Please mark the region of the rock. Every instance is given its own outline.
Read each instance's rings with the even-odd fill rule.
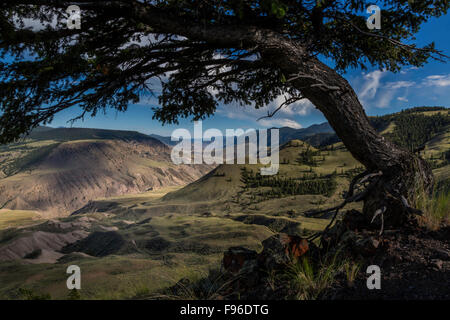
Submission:
[[[348,230],[352,230],[356,231],[361,229],[362,227],[367,225],[363,214],[360,212],[356,210],[352,209],[345,212],[342,221]]]
[[[258,257],[258,261],[265,269],[270,270],[274,269],[291,261],[291,257],[297,259],[305,254],[309,250],[309,246],[307,240],[298,236],[291,236],[284,233],[280,233],[270,237],[262,242],[263,250]]]
[[[340,221],[337,222],[337,223],[328,230],[326,234],[322,235],[320,239],[322,247],[325,248],[332,248],[342,241],[342,237],[348,232],[349,232],[348,230],[346,225]],[[352,234],[353,232],[354,231],[350,231]]]
[[[256,263],[257,253],[258,252],[241,247],[231,247],[224,253],[223,262],[223,266],[225,270],[234,274],[247,271],[252,268],[256,267],[257,261]]]
[[[338,244],[340,249],[345,251],[350,250],[354,255],[359,256],[372,256],[376,252],[378,248],[382,247],[384,244],[379,240],[365,232],[356,232],[351,230],[347,230],[339,237],[338,241],[332,241],[328,240],[329,244],[331,241],[331,246],[334,244]],[[325,237],[325,242],[327,239]],[[321,240],[324,241],[324,239]]]
[[[293,257],[298,259],[300,257],[304,255],[309,249],[309,245],[307,240],[303,238],[296,236],[289,236],[288,235],[289,239],[288,247],[286,248],[288,251]]]
[[[436,249],[434,250],[435,256],[439,259],[446,260],[446,261],[450,260],[450,252],[446,251],[448,250],[440,249]]]
[[[443,266],[443,261],[438,259],[432,259],[431,261],[433,266],[437,268],[438,270],[442,270]]]
[[[279,291],[272,288],[268,288],[268,276],[273,271],[283,268],[294,259],[298,259],[306,253],[317,253],[318,248],[304,238],[297,236],[292,236],[284,233],[280,233],[270,237],[262,242],[263,248],[261,253],[241,247],[231,247],[224,253],[223,262],[223,267],[232,280],[232,290],[226,294],[229,296],[237,292],[246,292],[245,299],[266,299],[269,293],[271,297]],[[235,298],[242,298],[245,296],[236,296]],[[235,277],[237,273],[240,277]],[[284,294],[284,291],[279,294]]]
[[[286,249],[288,241],[287,234],[281,233],[270,237],[262,242],[263,250],[258,257],[259,262],[265,269],[270,270],[275,268],[276,266],[285,264],[289,262],[289,257],[286,253]]]
[[[308,241],[302,237],[289,235],[281,233],[270,237],[262,242],[263,248],[262,252],[258,255],[255,251],[240,247],[233,247],[228,249],[228,251],[224,253],[223,262],[223,266],[225,270],[230,272],[235,273],[253,270],[258,266],[265,270],[271,270],[290,262],[292,258],[298,259],[311,249],[310,248]]]
[[[203,213],[199,216],[206,217],[211,217],[212,215],[212,213],[210,212],[205,212]]]
[[[355,243],[358,239],[358,236],[356,232],[352,231],[348,231],[344,233],[343,233],[340,239],[340,242],[344,244],[351,244]]]
[[[363,256],[369,256],[373,255],[378,247],[379,247],[380,241],[379,241],[373,237],[361,237],[363,238],[359,238],[355,241],[354,248],[357,253],[361,254]]]

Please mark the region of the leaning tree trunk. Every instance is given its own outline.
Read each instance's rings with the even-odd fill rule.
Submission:
[[[384,214],[386,225],[400,225],[410,216],[412,211],[407,203],[414,205],[416,192],[420,187],[427,191],[432,187],[433,179],[431,170],[423,160],[407,151],[399,148],[378,134],[371,125],[354,91],[345,79],[314,57],[300,41],[293,40],[277,32],[249,26],[236,25],[218,26],[214,28],[206,28],[202,26],[188,26],[168,17],[140,8],[134,13],[143,21],[148,21],[149,25],[155,25],[159,29],[172,34],[178,34],[197,41],[203,41],[213,46],[228,48],[242,48],[258,52],[264,62],[275,69],[281,70],[292,86],[300,90],[325,116],[352,155],[372,172],[382,171],[382,175],[373,190],[364,201],[364,215],[369,223],[375,211],[385,207]]]
[[[433,182],[433,176],[430,168],[424,160],[408,151],[401,149],[377,133],[370,123],[353,89],[343,77],[314,57],[305,57],[302,48],[295,47],[290,43],[285,43],[267,51],[265,55],[282,70],[294,87],[300,90],[303,96],[309,99],[325,116],[341,140],[354,157],[364,165],[369,172],[382,172],[364,200],[364,206],[363,213],[368,227],[377,209],[383,210],[384,222],[385,226],[400,226],[415,213],[414,206],[418,191],[430,192]]]

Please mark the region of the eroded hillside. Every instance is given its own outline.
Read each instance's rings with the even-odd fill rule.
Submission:
[[[64,216],[87,204],[90,200],[126,194],[143,192],[150,189],[185,184],[196,180],[211,170],[212,166],[202,165],[189,166],[185,165],[175,166],[170,159],[170,148],[156,139],[139,137],[96,139],[88,136],[80,135],[68,141],[60,141],[55,134],[53,140],[28,140],[22,143],[2,148],[0,155],[2,177],[0,181],[0,202],[3,208],[19,210],[36,210],[47,216]],[[47,138],[52,137],[51,131],[45,131]]]
[[[225,251],[230,247],[240,246],[257,251],[263,250],[260,242],[279,232],[305,237],[324,229],[330,222],[330,216],[310,217],[308,212],[331,207],[342,202],[352,177],[364,169],[339,142],[315,148],[303,141],[293,140],[280,147],[280,170],[276,176],[264,177],[258,175],[261,165],[221,165],[208,172],[205,167],[172,167],[165,145],[144,139],[118,139],[80,136],[77,132],[77,141],[37,140],[28,144],[29,149],[34,145],[47,146],[45,155],[29,157],[13,166],[7,164],[9,160],[3,157],[3,165],[9,175],[0,181],[22,186],[22,192],[29,190],[41,190],[43,184],[55,192],[43,195],[50,198],[60,193],[71,199],[83,193],[75,186],[82,185],[93,193],[96,189],[96,179],[101,179],[108,189],[118,193],[132,190],[133,194],[110,196],[102,194],[67,217],[50,220],[33,220],[33,211],[0,209],[0,297],[19,298],[17,288],[25,288],[37,293],[47,293],[56,298],[66,298],[65,271],[68,265],[78,264],[83,271],[83,298],[153,298],[182,279],[194,280],[207,275],[210,269],[219,269]],[[420,152],[430,163],[439,185],[450,178],[449,149],[449,128],[445,127],[427,140]],[[448,215],[448,185],[442,184],[442,193],[430,208],[431,212],[440,212],[439,222]],[[385,122],[379,129],[385,135],[396,131],[396,122]],[[163,182],[173,186],[146,191],[150,186],[161,186]],[[361,203],[348,204],[345,209],[360,209]],[[15,157],[23,151],[19,145],[17,151],[10,147],[8,152],[15,152]],[[185,186],[176,185],[189,179],[193,182]],[[83,180],[78,183],[71,183],[75,176]],[[46,178],[59,183],[51,185],[45,182]],[[404,126],[400,133],[408,132],[412,128]],[[125,186],[118,190],[113,188],[118,185]],[[195,173],[200,178],[193,181]],[[28,179],[28,185],[20,184]],[[144,172],[151,172],[150,178]]]

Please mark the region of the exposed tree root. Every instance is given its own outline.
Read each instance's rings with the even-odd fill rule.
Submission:
[[[364,200],[374,187],[375,187],[379,180],[379,177],[384,174],[380,171],[375,173],[371,173],[366,171],[353,178],[350,184],[349,189],[345,198],[343,202],[337,206],[328,209],[312,212],[305,216],[312,217],[316,217],[319,215],[323,215],[327,213],[334,212],[333,216],[330,222],[322,232],[318,232],[307,238],[310,242],[311,241],[326,233],[333,224],[340,210],[345,207],[348,203],[361,201]],[[363,184],[367,182],[370,182],[360,193],[354,194],[355,187]],[[384,206],[384,211],[386,211],[386,208]]]

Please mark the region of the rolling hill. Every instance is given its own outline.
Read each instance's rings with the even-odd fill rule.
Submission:
[[[261,250],[261,241],[276,233],[283,232],[304,236],[323,229],[330,222],[329,217],[310,218],[305,215],[307,211],[328,208],[340,202],[352,177],[363,169],[340,142],[316,148],[307,142],[293,139],[280,147],[280,169],[278,175],[266,179],[258,175],[260,165],[220,165],[183,187],[174,181],[170,186],[132,194],[124,194],[92,200],[69,216],[51,220],[32,220],[33,214],[30,210],[0,209],[0,298],[20,298],[17,288],[24,288],[40,294],[49,293],[55,298],[66,298],[68,293],[65,284],[64,272],[68,265],[75,264],[82,268],[85,281],[81,293],[83,298],[104,299],[149,297],[185,278],[195,280],[218,268],[224,251],[233,246],[242,246],[254,250]],[[87,181],[101,170],[121,178],[123,186],[137,179],[143,164],[147,170],[170,170],[170,165],[165,156],[166,145],[154,140],[126,138],[103,138],[105,133],[96,132],[94,136],[71,141],[31,139],[24,144],[8,147],[9,156],[2,151],[2,168],[6,169],[3,181],[24,181],[23,175],[31,181],[41,175],[48,176],[57,181],[54,170],[74,170]],[[422,141],[421,135],[413,134],[415,126],[421,131],[431,127],[440,128],[427,137],[421,153],[432,165],[438,181],[450,180],[450,166],[448,156],[450,148],[450,127],[444,123],[436,127],[427,117],[440,113],[448,114],[448,110],[413,110],[418,117],[408,118],[413,125],[409,126],[397,116],[379,118],[377,129],[388,137],[405,139],[410,134],[415,144]],[[12,162],[11,158],[19,159],[21,153],[30,155],[18,163]],[[22,191],[35,188],[44,182],[24,186]],[[361,203],[348,205],[346,209],[359,209]],[[76,189],[63,180],[59,187],[67,185],[76,193]],[[330,135],[324,131],[314,135]],[[42,150],[33,156],[32,150]],[[110,163],[111,167],[104,167],[103,163]],[[116,156],[119,151],[123,158]]]
[[[329,207],[339,203],[352,177],[363,169],[360,163],[354,159],[340,141],[320,148],[316,148],[301,140],[291,140],[280,147],[280,170],[274,179],[265,180],[258,177],[260,165],[236,165],[222,164],[198,180],[184,187],[169,193],[157,200],[144,201],[140,198],[138,204],[131,201],[119,202],[112,206],[108,205],[108,199],[92,202],[87,206],[80,209],[79,213],[87,213],[106,208],[116,213],[127,214],[142,212],[150,214],[165,214],[169,212],[182,213],[208,212],[219,215],[230,214],[255,214],[291,216],[294,211],[298,222],[302,220],[310,223],[303,217],[304,213],[314,209]],[[445,120],[439,130],[430,136],[421,153],[432,165],[438,181],[448,179],[449,171],[448,158],[444,157],[450,148],[450,124]],[[387,136],[395,134],[402,137],[407,136],[404,128],[398,129],[396,123],[405,113],[377,117],[377,129]],[[406,114],[417,114],[421,117],[433,116],[437,113],[448,118],[448,109],[436,108],[419,108],[406,112]],[[245,173],[247,182],[242,178]]]
[[[194,181],[209,171],[212,167],[204,165],[189,166],[185,165],[177,166],[173,165],[170,159],[170,148],[158,140],[137,132],[73,128],[40,128],[21,142],[0,148],[0,203],[2,208],[18,210],[36,210],[47,216],[61,216],[69,214],[94,199],[141,192],[154,188],[184,184]]]
[[[383,132],[385,135],[403,146],[408,147],[408,141],[414,140],[414,147],[418,147],[418,141],[421,139],[429,140],[431,135],[445,131],[445,127],[449,125],[448,114],[448,108],[444,107],[413,107],[415,108],[406,109],[396,113],[379,116],[373,116],[369,117],[369,121],[379,132]],[[327,121],[320,124],[315,124],[305,128],[296,129],[288,127],[283,127],[279,128],[279,143],[282,145],[292,140],[301,140],[315,147],[320,147],[336,143],[340,141]],[[151,136],[167,144],[172,146],[178,143],[171,141],[171,137],[152,134]],[[268,136],[270,142],[270,130]],[[414,149],[411,144],[410,148]],[[422,144],[426,142],[422,141]]]
[[[438,179],[445,179],[448,175],[448,153],[450,149],[450,114],[448,109],[440,108],[419,107],[395,114],[370,118],[372,122],[380,132],[388,138],[398,142],[405,148],[411,145],[423,144],[422,156],[430,162]],[[294,179],[298,181],[328,179],[330,175],[335,175],[339,192],[343,191],[352,176],[363,168],[360,163],[353,158],[341,142],[337,142],[317,148],[304,141],[295,139],[283,144],[280,148],[280,170],[277,176],[278,180]],[[260,186],[246,189],[242,179],[242,171],[246,170],[256,174],[259,170],[260,165],[232,165],[222,164],[203,177],[181,189],[163,196],[162,201],[173,203],[179,202],[214,201],[225,203],[230,207],[239,199],[252,198],[251,203],[258,203],[258,207],[269,208],[264,203],[264,197],[258,196],[263,191],[267,192],[268,186]],[[325,132],[329,129],[328,124],[321,124],[309,129],[280,129],[280,142],[283,138],[304,135],[307,140],[320,135],[330,139],[330,134]],[[294,204],[299,212],[310,209],[305,200]],[[301,159],[307,149],[310,154],[309,161],[305,158]],[[404,125],[405,117],[411,122],[410,126]],[[303,195],[292,195],[296,197],[312,196],[307,193]],[[338,200],[328,196],[325,201]],[[341,198],[337,191],[334,197]],[[318,194],[313,197],[321,197],[324,195]],[[427,136],[422,131],[430,132]]]

